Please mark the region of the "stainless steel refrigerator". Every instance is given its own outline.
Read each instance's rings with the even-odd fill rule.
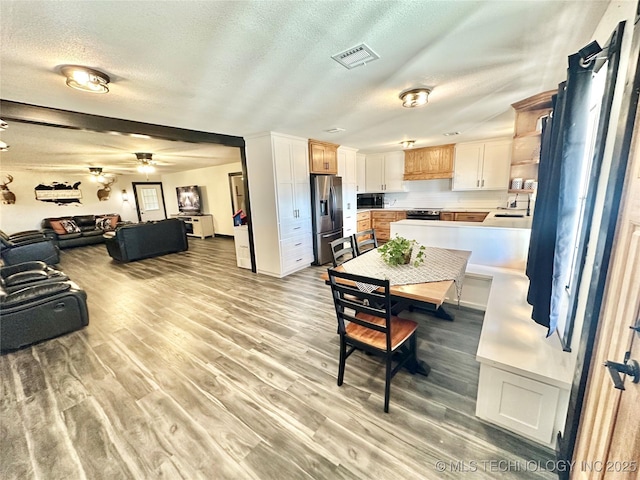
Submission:
[[[314,250],[314,264],[321,265],[332,262],[332,255],[329,243],[343,236],[342,184],[341,177],[330,175],[311,175],[311,183],[312,215]]]

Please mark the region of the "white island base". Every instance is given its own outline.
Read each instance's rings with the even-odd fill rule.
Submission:
[[[459,222],[434,222],[406,220],[391,224],[391,232],[428,246],[459,249],[472,251],[462,290],[461,305],[486,310],[476,356],[480,366],[479,386],[476,407],[476,416],[551,448],[555,448],[556,434],[563,431],[575,366],[575,356],[562,350],[557,334],[546,339],[546,329],[531,320],[531,307],[526,301],[529,282],[524,273],[530,233],[530,229],[481,226]],[[457,301],[453,290],[448,301]]]

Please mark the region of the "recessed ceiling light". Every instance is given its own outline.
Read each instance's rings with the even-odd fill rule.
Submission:
[[[325,130],[325,132],[330,133],[335,133],[344,132],[345,130],[344,128],[336,127],[334,128],[330,128],[332,129]]]
[[[442,134],[445,136],[453,136],[458,135],[462,132],[456,131],[452,132],[450,132]]]
[[[109,91],[108,84],[110,80],[109,76],[102,72],[87,67],[70,65],[62,67],[61,72],[67,78],[66,83],[69,87],[86,92],[93,93],[106,93]]]

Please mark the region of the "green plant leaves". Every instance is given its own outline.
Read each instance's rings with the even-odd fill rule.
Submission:
[[[409,240],[396,234],[396,236],[378,249],[384,261],[388,264],[394,266],[407,264],[410,262],[412,251],[419,244],[414,240]],[[424,246],[419,246],[418,252],[415,257],[414,266],[417,266],[424,262]]]

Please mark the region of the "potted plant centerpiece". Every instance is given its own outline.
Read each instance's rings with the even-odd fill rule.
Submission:
[[[424,262],[424,252],[425,248],[423,245],[419,245],[415,240],[409,240],[396,234],[396,236],[378,249],[384,261],[388,264],[393,266],[409,264],[411,260],[412,253],[414,248],[418,247],[418,252],[416,255],[414,262],[414,266],[417,266]]]

